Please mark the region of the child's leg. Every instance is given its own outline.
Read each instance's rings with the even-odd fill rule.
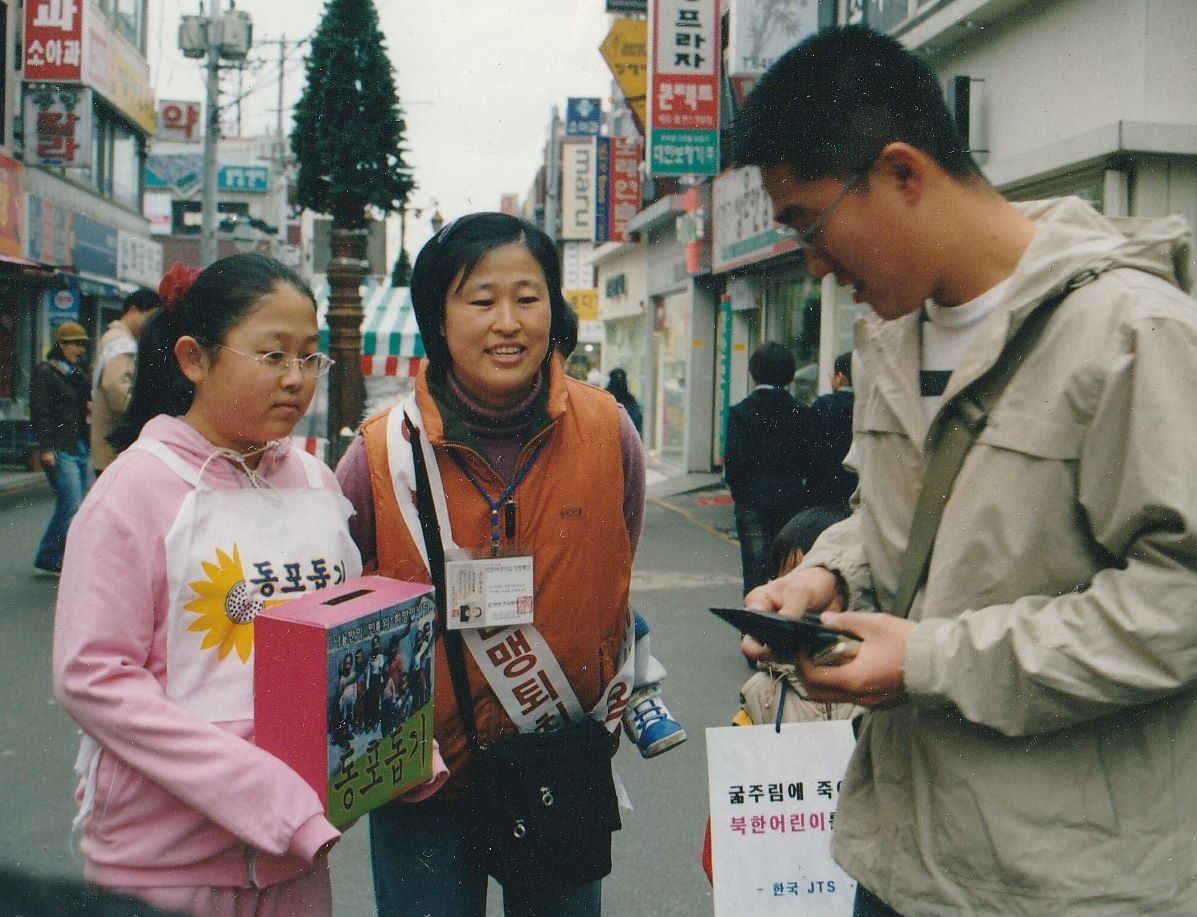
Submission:
[[[651,655],[650,630],[648,623],[638,611],[633,609],[635,631],[634,656],[633,692],[639,693],[646,689],[659,693],[661,683],[668,673],[659,661]]]
[[[667,673],[663,666],[651,653],[649,626],[643,616],[633,609],[635,631],[633,689],[623,715],[623,725],[626,733],[637,746],[644,758],[655,756],[685,741],[685,731],[671,715],[660,698],[661,683]]]
[[[332,917],[332,901],[330,877],[326,861],[322,859],[316,867],[291,880],[262,888],[191,886],[122,888],[119,892],[134,896],[159,909],[192,917],[290,917],[297,914],[306,917]]]

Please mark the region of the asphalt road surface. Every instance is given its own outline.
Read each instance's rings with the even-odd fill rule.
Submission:
[[[626,741],[616,759],[616,768],[631,796],[635,810],[623,813],[624,829],[615,836],[614,870],[603,886],[604,913],[613,917],[689,917],[711,913],[711,893],[698,861],[707,811],[704,727],[725,725],[736,708],[738,687],[748,675],[732,629],[706,612],[706,606],[739,603],[738,549],[717,532],[650,499],[633,581],[633,601],[652,625],[653,651],[669,670],[663,699],[688,730],[688,742],[654,759],[644,761]],[[69,825],[74,812],[72,767],[77,747],[77,729],[53,699],[49,665],[56,580],[33,574],[32,557],[53,503],[47,491],[0,496],[0,612],[6,638],[0,641],[0,693],[7,699],[0,707],[0,788],[5,829],[0,834],[0,863],[45,875],[80,877],[83,864],[71,843]],[[374,914],[365,823],[350,830],[332,856],[335,912],[340,917]],[[497,886],[493,886],[487,915],[502,914]]]

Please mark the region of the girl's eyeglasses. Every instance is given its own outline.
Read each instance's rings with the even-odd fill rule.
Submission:
[[[302,375],[308,378],[321,378],[327,373],[336,362],[326,354],[318,352],[302,357],[291,357],[283,351],[275,351],[259,354],[249,354],[221,344],[208,345],[228,351],[258,363],[264,368],[280,376],[285,375],[293,364],[297,365]]]

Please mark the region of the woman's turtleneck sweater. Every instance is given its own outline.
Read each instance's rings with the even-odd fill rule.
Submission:
[[[533,427],[545,377],[543,371],[538,373],[528,394],[518,404],[507,410],[493,410],[480,405],[469,397],[450,371],[443,386],[430,386],[430,391],[440,407],[452,411],[474,439],[481,454],[503,481],[510,481],[517,471],[520,451],[535,432]],[[373,505],[367,454],[363,437],[358,434],[337,467],[337,476],[346,497],[363,510],[349,520],[351,533],[361,552],[364,564],[373,559],[375,547]],[[620,407],[620,440],[625,484],[623,505],[625,521],[634,557],[642,526],[645,495],[645,474],[646,460],[642,442],[628,414]]]

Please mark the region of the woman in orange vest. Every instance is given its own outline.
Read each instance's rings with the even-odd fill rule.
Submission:
[[[344,492],[358,511],[350,525],[368,570],[410,581],[431,582],[421,519],[416,508],[413,442],[424,458],[446,560],[446,606],[453,625],[461,624],[469,692],[481,743],[518,731],[546,730],[585,714],[616,732],[633,683],[632,629],[629,608],[630,567],[643,516],[645,456],[635,427],[609,393],[566,377],[557,348],[567,336],[559,261],[550,238],[532,225],[508,214],[479,212],[445,225],[423,248],[412,271],[411,294],[427,357],[415,381],[415,392],[402,404],[367,421],[337,470]],[[488,875],[467,853],[464,797],[470,786],[469,751],[441,640],[433,660],[436,733],[452,777],[435,802],[379,809],[370,815],[372,861],[378,914],[476,915],[484,913]],[[506,914],[582,917],[600,914],[600,881],[565,887],[504,888]],[[471,593],[464,583],[485,580],[503,587]]]

